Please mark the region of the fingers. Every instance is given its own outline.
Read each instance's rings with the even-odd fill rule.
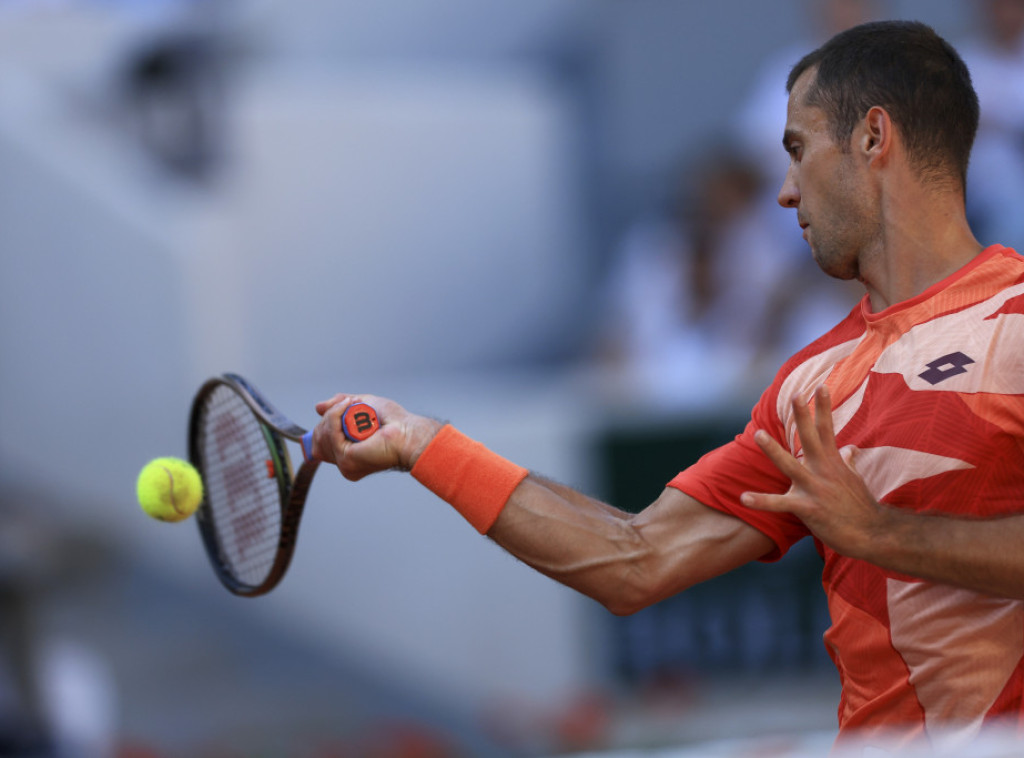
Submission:
[[[312,454],[315,459],[341,466],[342,462],[346,456],[348,448],[355,444],[344,434],[342,418],[347,408],[354,402],[358,401],[356,397],[344,394],[339,394],[329,399],[316,404],[316,411],[322,418],[313,431],[312,446]]]
[[[331,408],[343,402],[346,406],[355,400],[354,396],[343,394],[335,394],[332,398],[316,403],[316,411],[321,417]]]
[[[329,421],[325,426],[331,431],[335,428],[344,433],[343,417],[347,409],[355,403],[365,403],[376,411],[376,404],[372,401],[380,399],[367,396],[360,396],[345,394],[337,394],[331,398],[317,403],[315,407],[316,411],[323,421]],[[368,435],[360,435],[361,439]]]
[[[764,430],[758,430],[755,434],[755,440],[760,448],[778,469],[789,478],[794,481],[804,473],[804,465],[776,440]]]
[[[854,445],[847,445],[837,451],[842,461],[851,469],[856,470],[854,464],[854,458],[858,448]]]
[[[740,498],[742,504],[747,507],[762,510],[782,512],[792,510],[792,505],[787,495],[770,494],[764,493],[744,492]]]
[[[888,517],[855,466],[856,446],[847,444],[838,450],[832,418],[831,398],[826,388],[820,387],[814,393],[815,408],[812,414],[809,404],[797,399],[793,401],[794,420],[803,450],[800,460],[764,430],[757,431],[754,439],[772,463],[790,480],[790,488],[784,493],[765,493],[745,492],[740,497],[741,503],[747,507],[764,511],[787,512],[799,519],[816,538],[836,551],[851,556],[865,555],[874,536],[884,532]]]
[[[810,408],[810,401],[805,402],[796,394],[791,400],[791,406],[794,417],[799,443],[805,455],[815,455],[819,449],[817,432]]]
[[[802,455],[799,459],[763,429],[755,432],[755,441],[769,459],[793,484],[785,495],[747,492],[740,497],[744,505],[767,510],[792,510],[794,493],[812,488],[815,480],[826,467],[839,458],[832,421],[830,393],[826,387],[820,385],[813,395],[815,406],[812,414],[809,399],[806,403],[798,395],[791,401]]]
[[[740,501],[744,506],[761,510],[780,511],[792,511],[791,495],[794,488],[800,486],[800,482],[808,475],[802,463],[764,430],[758,430],[755,434],[755,440],[760,448],[779,470],[790,479],[793,485],[786,494],[757,493],[748,491],[741,494]]]
[[[820,385],[813,394],[814,410],[812,415],[810,400],[804,403],[797,395],[791,401],[800,446],[807,463],[815,463],[823,461],[836,454],[837,449],[832,416],[832,408],[830,392],[826,386]]]
[[[398,404],[385,398],[372,395],[339,394],[317,404],[316,409],[322,418],[313,431],[313,457],[324,462],[333,463],[345,478],[354,481],[376,472],[393,469],[407,470],[410,466],[409,459],[417,436],[409,433],[414,421],[421,418],[408,413]],[[344,434],[343,418],[352,403],[367,403],[375,410],[380,425],[372,434],[359,441],[354,441]]]
[[[827,387],[821,384],[813,394],[814,409],[812,414],[810,399],[805,403],[798,395],[792,398],[791,403],[800,444],[808,460],[818,460],[823,454],[826,455],[836,450],[832,418],[831,396]]]
[[[836,443],[833,422],[831,395],[827,386],[822,385],[817,388],[815,395],[815,409],[814,418],[818,440],[824,453],[831,454],[836,451]]]

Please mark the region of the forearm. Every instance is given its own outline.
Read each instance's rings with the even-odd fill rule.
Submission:
[[[620,614],[631,613],[653,602],[651,593],[659,569],[659,553],[656,545],[649,542],[630,515],[578,492],[531,475],[516,488],[487,535],[504,549],[534,569],[596,600],[613,612]],[[675,590],[684,589],[682,582]]]
[[[531,480],[541,485],[560,497],[581,507],[587,508],[591,507],[603,510],[608,516],[620,520],[630,520],[635,514],[620,509],[610,504],[584,494],[578,490],[566,485],[544,477],[535,473],[531,473]]]
[[[1024,598],[1024,518],[1024,514],[988,519],[968,519],[938,515],[912,513],[883,506],[884,516],[873,538],[866,541],[861,557],[884,568],[938,583],[949,584],[1000,597]]]
[[[629,514],[571,488],[529,473],[450,427],[439,432],[414,463],[412,475],[456,508],[468,521],[517,558],[546,575],[594,599],[616,614],[629,614],[706,579],[764,555],[772,545],[766,536],[739,520],[706,507],[675,489],[666,489],[656,501],[638,514]],[[514,486],[509,488],[510,477],[514,477]]]
[[[518,559],[556,580],[591,597],[615,610],[638,605],[656,565],[657,549],[647,542],[629,515],[569,487],[534,475],[449,426],[439,431],[420,455],[416,455],[411,475],[458,511],[479,531],[486,534]],[[637,586],[629,585],[632,576]]]

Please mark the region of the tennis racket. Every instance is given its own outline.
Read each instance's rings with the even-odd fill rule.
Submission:
[[[319,462],[312,459],[312,434],[288,419],[240,375],[228,373],[205,381],[193,399],[189,427],[189,453],[192,464],[200,471],[204,485],[204,500],[195,513],[204,544],[216,575],[228,590],[240,596],[259,596],[272,590],[284,576],[291,560],[306,497]],[[343,433],[352,441],[364,441],[380,427],[374,408],[358,401],[347,408],[342,418]],[[285,439],[301,443],[304,460],[294,475]]]

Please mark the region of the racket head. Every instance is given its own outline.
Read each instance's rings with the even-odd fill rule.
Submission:
[[[204,500],[195,514],[203,542],[216,575],[228,590],[241,596],[257,596],[270,591],[282,578],[291,559],[306,494],[317,462],[305,462],[293,481],[291,461],[281,431],[268,424],[267,408],[273,409],[252,385],[233,374],[207,380],[194,397],[189,424],[189,456],[204,481]],[[288,436],[300,429],[284,419]]]

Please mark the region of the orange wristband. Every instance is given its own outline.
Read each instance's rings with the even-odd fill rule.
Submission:
[[[528,474],[528,470],[504,458],[463,434],[450,425],[445,425],[423,451],[410,472],[414,478],[451,505],[481,534],[486,534],[497,519],[513,491]]]

